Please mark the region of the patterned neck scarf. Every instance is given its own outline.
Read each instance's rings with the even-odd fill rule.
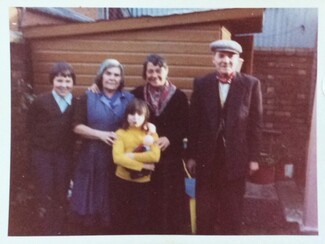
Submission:
[[[156,116],[159,116],[163,111],[176,90],[176,86],[172,84],[168,79],[163,87],[154,87],[148,83],[144,86],[144,98],[147,103]]]

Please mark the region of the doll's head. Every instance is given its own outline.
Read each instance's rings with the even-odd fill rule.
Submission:
[[[154,143],[154,139],[152,135],[151,134],[147,134],[144,138],[143,143],[145,146],[149,146],[153,144]]]
[[[143,143],[145,146],[149,146],[153,144],[154,140],[154,139],[152,135],[156,133],[156,126],[154,124],[150,123],[146,123],[145,128],[146,132],[147,130],[147,134],[144,138]]]
[[[123,121],[122,128],[125,129],[132,127],[142,128],[143,130],[147,131],[147,122],[149,118],[149,110],[147,105],[145,101],[139,99],[135,99],[129,103],[126,109],[125,114]]]

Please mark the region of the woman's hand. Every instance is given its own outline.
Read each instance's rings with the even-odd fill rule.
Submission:
[[[94,93],[99,93],[100,91],[96,83],[93,83],[89,88],[88,86],[88,90]]]
[[[152,164],[144,163],[143,165],[143,169],[148,169],[146,170],[154,171],[155,167],[155,164],[151,163]]]
[[[168,138],[166,137],[160,137],[156,142],[156,143],[158,146],[162,151],[166,150],[166,149],[170,144],[170,142]]]
[[[100,140],[107,144],[111,146],[112,145],[113,145],[115,140],[117,137],[115,132],[99,131],[98,130],[98,135],[97,135]]]
[[[103,131],[91,128],[88,126],[83,124],[79,124],[74,127],[74,132],[77,134],[82,136],[82,137],[94,140],[100,140],[107,144],[111,146],[114,142],[117,137],[115,133],[116,132],[108,131]]]
[[[156,126],[153,124],[149,122],[147,122],[144,127],[146,127],[144,128],[149,131],[147,132],[150,134],[152,134],[156,133]]]

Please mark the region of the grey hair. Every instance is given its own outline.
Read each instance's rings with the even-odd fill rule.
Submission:
[[[124,86],[124,68],[120,62],[118,60],[114,59],[105,59],[100,65],[95,78],[95,82],[100,90],[102,90],[103,86],[102,83],[102,79],[103,73],[107,70],[105,69],[113,67],[117,67],[120,69],[121,73],[121,80],[118,90],[121,90]]]

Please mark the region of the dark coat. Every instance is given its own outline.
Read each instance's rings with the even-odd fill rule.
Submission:
[[[225,137],[226,141],[225,158],[225,170],[228,180],[232,180],[245,177],[249,169],[248,164],[251,161],[258,161],[260,138],[261,140],[262,118],[262,99],[260,82],[257,78],[241,73],[237,73],[231,85],[226,102],[227,112],[225,118]],[[214,170],[217,163],[213,160],[215,157],[219,123],[221,119],[221,109],[218,84],[216,80],[216,73],[211,73],[202,78],[196,78],[194,81],[194,87],[191,99],[190,113],[189,146],[189,156],[197,161],[197,177],[199,185],[204,185],[212,180]]]
[[[159,137],[166,137],[169,139],[170,143],[169,147],[162,153],[162,158],[176,158],[180,159],[182,156],[182,144],[183,138],[187,137],[188,121],[188,101],[185,94],[181,90],[177,89],[175,93],[171,98],[164,110],[159,116],[156,116],[153,111],[150,110],[150,116],[149,121],[156,126]],[[145,87],[141,86],[131,91],[136,98],[144,100],[144,88]]]
[[[160,115],[156,116],[153,111],[150,111],[150,117],[149,121],[156,126],[159,137],[168,137],[170,144],[167,149],[161,153],[161,157],[152,175],[150,185],[151,190],[150,213],[150,224],[152,233],[157,234],[177,234],[182,233],[182,229],[186,216],[186,204],[184,196],[184,171],[182,163],[183,149],[183,138],[187,137],[188,121],[188,101],[185,94],[177,88],[176,91]],[[141,86],[132,91],[135,97],[144,100],[144,87]]]
[[[31,148],[40,149],[47,151],[54,152],[67,152],[72,153],[74,142],[75,137],[72,128],[72,118],[74,109],[74,105],[76,100],[73,97],[72,105],[68,107],[64,113],[61,113],[60,109],[51,92],[40,95],[35,99],[30,108],[28,112],[27,119],[27,127],[29,138]]]

